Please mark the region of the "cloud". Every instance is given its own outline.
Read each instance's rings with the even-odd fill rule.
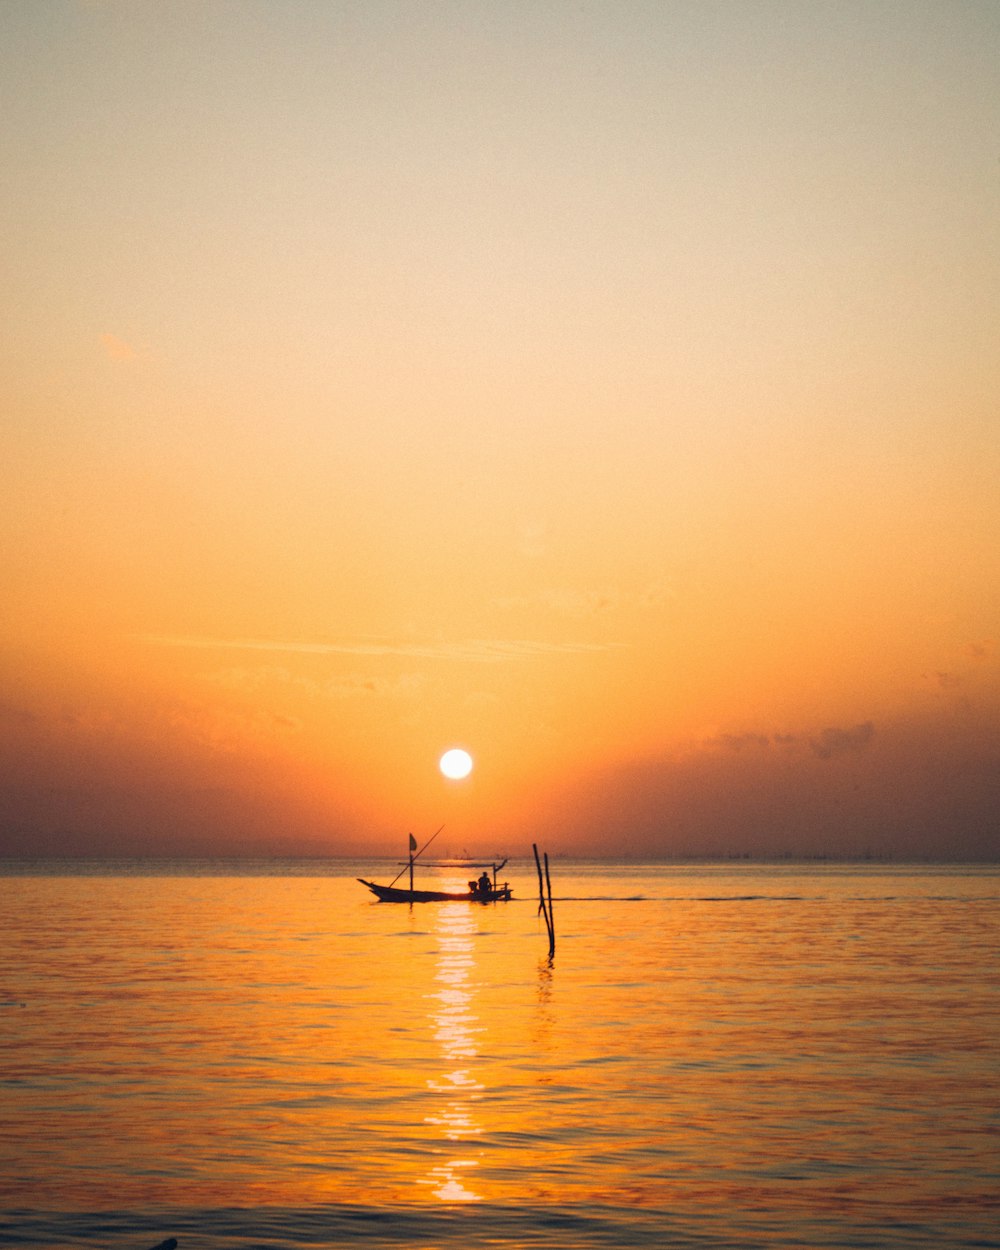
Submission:
[[[588,618],[615,611],[633,608],[643,612],[662,609],[665,605],[676,598],[676,591],[662,583],[651,583],[637,593],[625,594],[615,585],[592,587],[566,586],[553,586],[528,595],[497,596],[492,601],[499,610],[510,611],[526,608],[539,608],[565,617]]]
[[[22,727],[34,724],[37,719],[34,713],[26,709],[0,702],[0,725],[5,724]]]
[[[520,524],[518,537],[521,554],[529,559],[539,559],[548,552],[547,525],[544,521],[528,521]]]
[[[745,733],[741,734],[723,734],[709,741],[709,745],[717,745],[729,750],[741,751],[747,748],[768,748],[771,743],[769,736],[761,733]]]
[[[191,636],[146,635],[139,640],[149,645],[206,650],[235,650],[323,655],[328,654],[376,657],[398,657],[483,663],[496,663],[512,660],[528,659],[546,655],[603,652],[623,645],[614,643],[550,642],[527,640],[471,640],[448,643],[402,643],[380,642],[356,643],[318,643],[255,639],[219,639]]]
[[[988,862],[1000,858],[1000,709],[996,705],[975,719],[930,706],[920,714],[880,720],[877,732],[871,723],[788,734],[793,749],[719,749],[722,737],[703,743],[700,750],[680,749],[620,760],[559,778],[524,821],[525,834],[544,827],[548,848],[567,853],[624,856],[676,855],[693,858],[742,855],[864,857],[870,853],[905,858]],[[730,745],[755,738],[753,734],[732,735]],[[778,734],[770,734],[771,747],[785,746]],[[844,767],[826,761],[840,751]]]
[[[617,608],[620,604],[620,594],[614,587],[603,590],[580,590],[565,588],[567,589],[554,589],[543,593],[542,601],[545,606],[564,615],[582,617],[587,617]]]
[[[137,358],[137,353],[131,345],[116,335],[109,333],[101,333],[100,341],[109,359],[118,362],[130,361]]]
[[[870,721],[850,728],[827,727],[814,736],[806,738],[792,733],[767,733],[751,731],[740,733],[724,733],[705,739],[703,745],[710,748],[717,748],[736,753],[757,750],[767,750],[773,747],[794,747],[801,743],[807,743],[812,752],[821,759],[826,760],[837,755],[865,750],[874,735],[874,726]]]
[[[832,727],[823,729],[818,736],[810,739],[810,747],[819,758],[824,760],[846,753],[863,751],[868,745],[874,734],[874,725],[870,721],[847,729]]]
[[[341,699],[356,697],[392,697],[413,698],[419,695],[425,686],[424,678],[418,674],[405,674],[393,679],[375,677],[354,673],[331,679],[318,685],[318,692],[322,697]]]
[[[641,590],[638,599],[639,607],[645,609],[657,609],[663,607],[667,603],[677,598],[677,592],[672,583],[658,581],[650,583]]]
[[[286,667],[265,664],[251,667],[229,667],[205,675],[203,679],[211,684],[243,694],[255,695],[268,687],[291,687],[313,700],[359,696],[391,696],[414,697],[419,695],[426,681],[421,674],[408,673],[390,679],[355,673],[346,674],[325,680],[318,680]]]

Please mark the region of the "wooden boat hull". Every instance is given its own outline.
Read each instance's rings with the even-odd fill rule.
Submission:
[[[382,902],[408,903],[442,901],[493,902],[510,900],[512,892],[509,887],[499,887],[485,895],[473,891],[455,892],[424,890],[383,886],[358,877],[359,882],[364,885]]]

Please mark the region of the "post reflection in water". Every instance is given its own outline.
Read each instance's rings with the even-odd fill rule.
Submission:
[[[471,1068],[478,1054],[477,1037],[483,1030],[472,1009],[475,996],[474,938],[477,928],[475,916],[467,903],[442,904],[437,911],[436,930],[440,942],[435,973],[435,991],[428,996],[432,1003],[430,1018],[439,1047],[443,1070],[439,1078],[427,1080],[428,1088],[439,1097],[435,1111],[424,1119],[438,1130],[447,1146],[448,1157],[432,1170],[428,1178],[435,1197],[446,1202],[478,1202],[484,1196],[475,1190],[473,1171],[479,1163],[470,1151],[468,1144],[483,1133],[474,1115],[474,1104],[481,1098],[484,1088]]]

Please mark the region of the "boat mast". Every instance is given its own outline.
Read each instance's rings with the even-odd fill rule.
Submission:
[[[409,835],[410,853],[408,863],[410,874],[410,890],[413,891],[413,862],[435,839],[444,827],[443,823],[439,828],[424,845],[418,852],[416,840],[412,834]],[[389,885],[393,886],[403,874],[408,864],[404,864]]]

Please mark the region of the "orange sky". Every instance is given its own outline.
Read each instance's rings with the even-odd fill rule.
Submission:
[[[607,853],[880,852],[977,858],[1000,854],[1000,543],[999,17],[993,3],[506,5],[13,2],[1,53],[5,334],[0,342],[2,533],[0,853],[376,852],[446,822],[454,845]],[[477,763],[467,782],[445,782],[436,760],[452,744],[468,747]]]

